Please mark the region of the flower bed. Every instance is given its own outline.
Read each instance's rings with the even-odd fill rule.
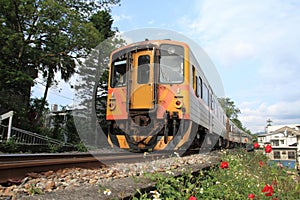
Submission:
[[[270,199],[299,199],[300,193],[300,188],[298,172],[275,165],[269,166],[266,154],[272,151],[272,146],[266,146],[264,151],[256,150],[253,152],[247,152],[243,149],[231,152],[226,150],[222,151],[222,160],[219,166],[216,166],[207,171],[200,171],[196,177],[188,169],[179,177],[174,177],[170,172],[168,176],[161,174],[146,174],[146,176],[156,182],[153,190],[146,192],[139,192],[138,197],[134,197],[131,199],[151,199],[155,200],[174,199],[185,199],[189,200],[210,199]],[[259,148],[259,146],[254,146],[254,148]]]

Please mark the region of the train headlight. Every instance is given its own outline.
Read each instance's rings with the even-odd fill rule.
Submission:
[[[115,110],[116,106],[116,104],[115,99],[111,99],[108,105],[108,106],[111,111]]]
[[[177,108],[181,108],[183,104],[183,102],[182,101],[177,99],[175,102],[175,107]]]

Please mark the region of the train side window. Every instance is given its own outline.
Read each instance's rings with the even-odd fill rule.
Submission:
[[[280,151],[274,151],[273,153],[274,159],[280,159],[281,158]]]
[[[202,98],[203,94],[202,93],[202,80],[200,76],[199,77],[199,84],[197,85],[198,89],[199,96]]]
[[[195,86],[196,90],[195,93],[198,98],[199,96],[199,79],[196,75],[196,88]]]
[[[207,86],[206,87],[205,83],[202,84],[203,88],[202,86],[203,91],[202,89],[203,93],[203,98],[202,98],[204,102],[208,105],[209,105],[209,92]]]
[[[126,75],[125,77],[126,71],[126,59],[124,60],[120,60],[113,62],[112,66],[111,77],[111,87],[115,87],[122,86],[126,85]]]
[[[139,56],[138,61],[138,71],[137,82],[140,84],[144,84],[149,82],[150,68],[150,56],[148,55],[141,55],[143,56]]]
[[[192,66],[192,85],[195,92],[196,95],[196,73],[195,68],[196,67]]]

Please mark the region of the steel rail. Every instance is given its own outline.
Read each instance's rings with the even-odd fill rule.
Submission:
[[[149,155],[146,159],[143,154],[121,153],[92,154],[86,153],[81,154],[75,153],[71,153],[67,154],[29,154],[7,155],[0,155],[0,183],[15,182],[21,181],[27,174],[32,173],[39,173],[49,171],[55,171],[60,169],[69,168],[73,168],[77,167],[82,168],[101,168],[111,164],[123,162],[128,163],[140,162],[145,161],[149,159],[157,159],[161,158],[167,154],[165,153],[159,154],[157,153]]]

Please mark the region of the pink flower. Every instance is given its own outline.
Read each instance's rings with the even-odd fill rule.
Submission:
[[[277,165],[281,170],[283,167],[284,167],[282,163],[278,162]]]
[[[272,196],[274,194],[274,190],[272,186],[272,185],[267,184],[267,186],[266,184],[262,191],[263,192],[265,193],[265,196]]]
[[[225,169],[225,168],[229,168],[228,162],[224,161],[222,161],[220,165],[220,168]]]
[[[259,161],[260,168],[261,167],[263,166],[263,162],[261,161]]]
[[[272,149],[271,145],[267,144],[265,148],[265,152],[268,153],[269,153],[273,150]]]
[[[194,196],[190,196],[188,200],[196,200],[198,199]]]
[[[251,193],[251,194],[248,195],[249,200],[250,199],[254,199],[255,195]]]
[[[257,142],[253,144],[254,149],[258,149],[260,147],[259,142],[258,144]]]

